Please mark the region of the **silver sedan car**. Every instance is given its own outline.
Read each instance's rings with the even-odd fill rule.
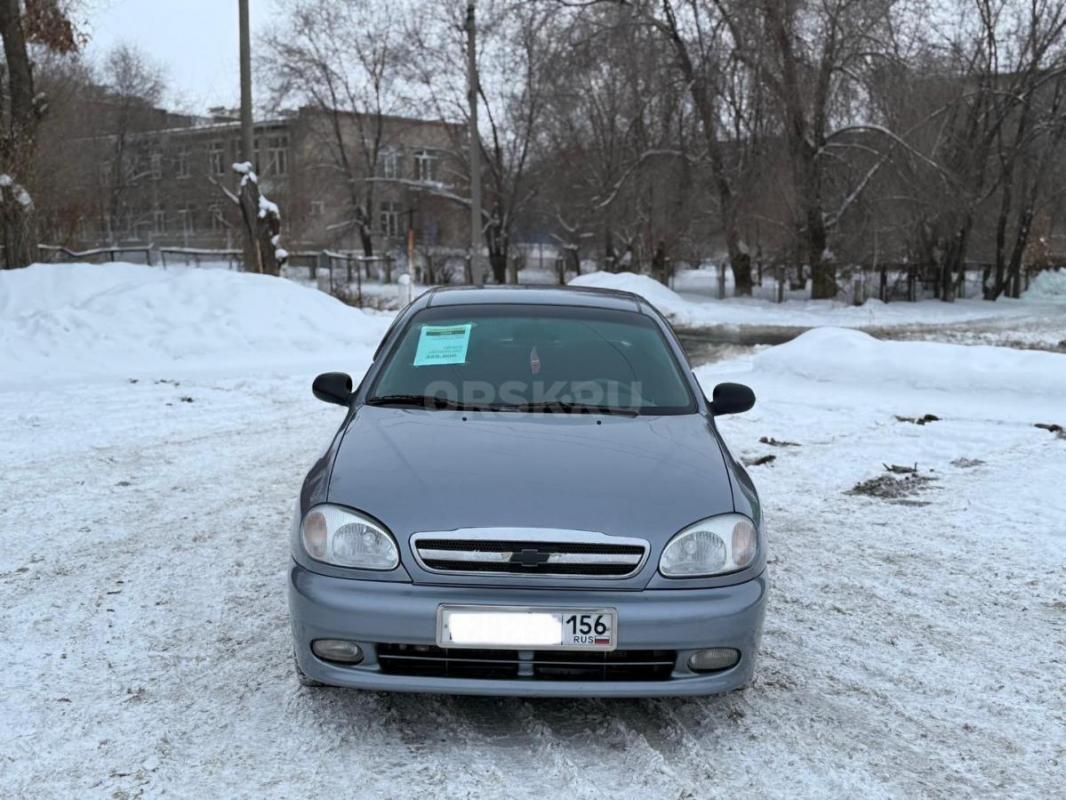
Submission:
[[[288,587],[297,676],[302,683],[409,692],[577,697],[699,695],[729,691],[750,682],[755,666],[767,594],[766,543],[758,496],[747,473],[730,454],[716,428],[715,417],[751,409],[755,397],[745,385],[722,384],[706,399],[670,326],[649,303],[629,293],[567,288],[465,288],[430,290],[398,315],[358,388],[343,373],[326,373],[314,381],[315,396],[348,409],[342,425],[304,480],[292,529]]]

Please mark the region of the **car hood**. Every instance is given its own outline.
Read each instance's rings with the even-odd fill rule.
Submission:
[[[403,542],[414,532],[494,527],[531,527],[589,531],[647,539],[655,552],[682,528],[704,517],[734,511],[730,480],[719,442],[708,420],[699,414],[651,417],[456,412],[362,406],[350,420],[335,457],[328,492],[328,501],[362,510],[382,522]]]

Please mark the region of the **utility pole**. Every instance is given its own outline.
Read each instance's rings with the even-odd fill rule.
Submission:
[[[252,101],[251,41],[249,0],[239,0],[240,61],[241,119],[241,160],[252,164],[254,169],[254,126]],[[242,215],[244,219],[244,271],[261,272],[262,268],[257,238],[257,227],[258,209],[253,207],[252,191],[241,191],[240,196]]]
[[[468,282],[481,281],[481,272],[478,258],[482,245],[482,234],[480,144],[478,120],[478,94],[479,82],[477,68],[475,0],[468,0],[466,21],[467,43],[467,65],[469,120],[469,152],[471,193],[470,246],[468,262]]]

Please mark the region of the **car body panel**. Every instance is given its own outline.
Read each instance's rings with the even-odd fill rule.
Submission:
[[[289,596],[297,660],[306,676],[329,684],[373,689],[542,696],[642,696],[716,693],[736,688],[750,681],[761,632],[767,586],[765,531],[758,496],[748,473],[730,454],[715,425],[713,413],[668,322],[642,298],[622,292],[560,288],[465,288],[427,292],[401,313],[380,344],[370,369],[352,394],[349,409],[332,442],[309,471],[300,493],[291,538],[294,563],[289,575]],[[647,315],[657,322],[696,399],[697,413],[635,416],[463,411],[367,406],[367,391],[414,316],[425,307],[485,303],[608,307]],[[618,608],[619,648],[665,648],[679,652],[676,671],[667,681],[585,683],[580,681],[483,680],[385,675],[376,668],[374,643],[433,644],[438,604]],[[581,531],[647,540],[650,554],[634,576],[608,579],[571,576],[441,574],[422,569],[411,551],[411,537],[418,532],[516,528]],[[312,506],[327,502],[348,507],[375,519],[393,534],[400,552],[400,566],[390,571],[356,570],[314,562],[302,548],[298,522]],[[755,521],[760,538],[756,562],[740,572],[704,578],[667,579],[657,571],[662,548],[679,531],[706,517],[735,511]],[[327,663],[311,655],[310,642],[316,638],[342,638],[361,643],[368,651],[367,661],[355,667]],[[735,668],[699,676],[687,669],[687,656],[697,647],[733,646],[743,654]]]
[[[700,518],[734,511],[732,488],[716,438],[708,432],[706,420],[698,415],[629,418],[592,415],[441,411],[364,407],[351,419],[335,459],[327,501],[371,513],[393,533],[401,549],[401,558],[416,582],[455,582],[455,576],[440,576],[421,569],[411,557],[408,538],[416,532],[495,527],[542,528],[599,532],[649,541],[654,557],[635,578],[617,582],[631,588],[641,588],[655,570],[658,553],[670,537]],[[551,585],[599,585],[603,580],[554,578]],[[464,583],[499,583],[499,578],[469,576]]]
[[[581,287],[516,286],[445,287],[426,294],[426,307],[436,307],[456,305],[503,305],[507,304],[589,306],[630,311],[638,311],[643,300],[632,293]]]
[[[654,592],[594,591],[575,590],[551,592],[550,604],[536,589],[426,586],[346,580],[320,575],[293,563],[288,573],[290,612],[294,627],[297,660],[306,676],[333,685],[390,691],[539,696],[637,696],[709,694],[728,691],[747,684],[752,676],[766,602],[767,584],[765,574],[735,586]],[[435,678],[383,674],[377,664],[374,643],[434,644],[436,640],[436,615],[439,604],[472,605],[489,603],[498,605],[615,608],[618,612],[617,648],[631,650],[660,649],[677,650],[676,665],[670,680],[634,682],[603,682]],[[367,659],[357,666],[343,666],[321,661],[310,652],[309,642],[322,638],[346,639],[362,644]],[[742,654],[736,667],[716,673],[699,675],[686,668],[692,650],[706,647],[732,647]]]

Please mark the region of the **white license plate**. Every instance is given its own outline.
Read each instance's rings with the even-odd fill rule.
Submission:
[[[437,629],[437,643],[439,647],[452,648],[556,649],[612,651],[616,648],[617,614],[616,609],[569,609],[525,607],[479,606],[440,606],[438,610]]]

